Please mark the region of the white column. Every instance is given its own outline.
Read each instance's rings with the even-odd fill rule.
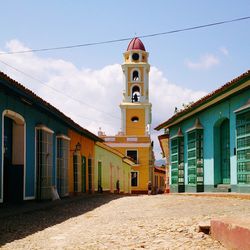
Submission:
[[[124,133],[126,133],[126,109],[123,107],[121,107],[121,131]]]

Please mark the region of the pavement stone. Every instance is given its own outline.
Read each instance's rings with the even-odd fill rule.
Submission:
[[[0,243],[1,249],[114,249],[216,249],[225,249],[219,242],[211,238],[210,236],[198,231],[199,224],[212,218],[234,217],[239,215],[244,216],[249,216],[250,212],[250,200],[244,199],[237,199],[230,197],[225,197],[165,195],[157,195],[153,196],[143,195],[133,196],[111,195],[99,195],[68,201],[41,209],[37,209],[33,211],[27,211],[23,213],[17,213],[12,216],[0,217]]]

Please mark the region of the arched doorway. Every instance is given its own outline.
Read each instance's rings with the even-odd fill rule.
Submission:
[[[230,131],[229,118],[219,120],[215,125],[214,128],[214,184],[230,184]]]
[[[2,144],[3,142],[2,157],[2,192],[3,202],[21,202],[24,198],[24,188],[25,166],[25,153],[26,149],[25,136],[25,121],[23,117],[17,113],[10,110],[4,110],[2,117],[3,121],[2,122],[3,129],[2,134]]]

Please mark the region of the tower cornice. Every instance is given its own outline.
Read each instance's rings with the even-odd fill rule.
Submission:
[[[120,107],[128,107],[132,109],[135,108],[133,109],[141,108],[139,107],[144,108],[147,107],[145,106],[152,107],[152,104],[148,102],[144,103],[146,102],[142,103],[136,103],[122,102],[121,104],[120,102]]]

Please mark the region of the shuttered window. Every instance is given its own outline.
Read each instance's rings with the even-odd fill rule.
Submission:
[[[36,163],[37,185],[37,200],[51,199],[52,187],[52,180],[53,158],[53,131],[50,130],[44,127],[37,127],[36,130]]]
[[[57,137],[57,186],[58,194],[62,197],[68,195],[68,166],[69,148],[69,139],[67,139],[64,137]]]
[[[133,187],[137,187],[138,185],[138,172],[131,172],[131,186]]]
[[[237,174],[238,184],[250,184],[250,111],[249,111],[236,115],[236,128],[237,146],[236,144],[237,150]]]
[[[78,175],[80,164],[80,156],[76,153],[74,153],[73,158],[73,180],[74,192],[78,192],[78,179],[79,175],[78,177],[79,173]]]
[[[197,129],[190,131],[188,134],[188,146],[187,150],[188,162],[188,184],[201,185],[203,185],[204,181],[203,180],[203,164],[204,160],[203,153],[203,130],[201,129]]]
[[[184,140],[183,136],[177,136],[179,137],[172,138],[171,141],[171,183],[174,184],[178,184],[179,186],[183,186],[184,189]],[[182,191],[181,188],[180,191]]]

